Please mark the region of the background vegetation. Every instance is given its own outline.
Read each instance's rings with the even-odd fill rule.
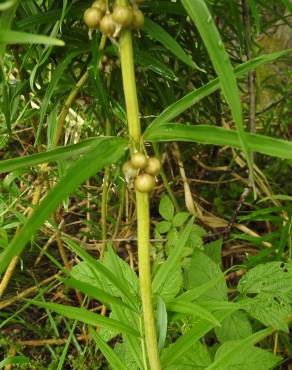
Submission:
[[[162,369],[290,369],[292,356],[291,336],[292,274],[291,163],[292,159],[291,132],[292,99],[291,90],[291,3],[287,0],[256,1],[252,0],[206,1],[199,0],[167,1],[144,1],[140,6],[145,16],[144,28],[132,32],[137,91],[143,137],[148,154],[160,158],[163,167],[150,198],[152,289],[156,326],[159,360]],[[0,2],[0,60],[1,66],[0,161],[0,274],[0,367],[20,369],[155,369],[148,361],[149,347],[145,341],[139,284],[135,196],[132,183],[125,180],[121,165],[129,158],[128,149],[133,143],[129,137],[118,38],[106,38],[98,31],[89,32],[83,21],[83,13],[92,3],[88,1],[31,0],[11,1]]]

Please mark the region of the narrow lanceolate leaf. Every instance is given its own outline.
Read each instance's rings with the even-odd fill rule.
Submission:
[[[65,45],[63,41],[58,39],[42,35],[37,35],[35,34],[16,31],[8,30],[1,30],[0,37],[0,43],[7,44],[41,44],[57,46],[63,46]]]
[[[104,304],[111,305],[116,305],[124,307],[122,308],[133,309],[119,299],[108,293],[103,290],[96,287],[90,284],[77,280],[73,278],[70,278],[66,279],[61,279],[62,282],[67,286],[74,288]]]
[[[177,299],[172,302],[170,302],[167,306],[168,310],[179,313],[181,313],[198,317],[202,319],[210,322],[216,326],[221,326],[220,322],[207,310],[199,305],[200,304],[190,302],[186,300],[181,299]]]
[[[199,68],[189,55],[187,55],[183,49],[173,37],[168,33],[160,26],[156,23],[147,18],[146,17],[145,23],[143,28],[153,39],[159,41],[167,49],[179,59],[189,66],[193,68],[203,71],[201,68]]]
[[[125,141],[119,138],[105,138],[97,143],[95,147],[89,152],[85,154],[69,168],[64,176],[50,191],[23,226],[15,236],[7,248],[0,254],[0,275],[4,271],[11,260],[14,256],[19,254],[33,235],[41,226],[61,202],[70,194],[76,190],[78,186],[106,166],[115,162],[121,158],[126,148]]]
[[[62,147],[59,147],[56,149],[30,155],[0,161],[0,173],[9,172],[20,170],[33,166],[44,163],[54,162],[67,159],[73,158],[90,151],[96,146],[98,142],[105,139],[102,137],[95,138],[91,138],[83,141],[79,143]]]
[[[221,370],[227,368],[229,364],[231,364],[244,348],[255,344],[262,340],[273,333],[274,330],[271,328],[266,328],[251,335],[244,339],[239,341],[236,345],[230,346],[230,349],[225,351],[223,356],[222,355],[210,365],[207,368],[207,370]]]
[[[227,145],[236,148],[241,148],[241,145],[237,131],[230,130],[219,127],[204,125],[189,125],[166,123],[149,129],[144,137],[147,141],[191,141],[204,144],[220,145],[221,146]],[[245,133],[247,140],[247,146],[250,151],[257,152],[271,156],[287,159],[292,159],[292,142],[281,140],[262,135]]]
[[[217,78],[204,85],[196,90],[189,93],[177,101],[172,104],[160,113],[151,123],[148,127],[145,133],[147,133],[149,129],[155,126],[171,121],[193,105],[200,101],[202,99],[208,96],[220,88],[220,83],[218,78]],[[292,52],[292,49],[288,49],[286,50],[277,52],[260,56],[241,64],[234,69],[234,72],[237,77],[239,77],[260,66],[266,63],[270,62],[279,58],[287,54]]]
[[[97,332],[90,327],[89,332],[91,336],[94,340],[97,346],[101,351],[107,360],[109,364],[113,370],[125,370],[128,368],[122,362],[111,347],[99,336]]]
[[[227,53],[217,28],[210,12],[204,0],[182,0],[183,5],[196,26],[201,36],[213,65],[219,79],[223,94],[231,110],[232,116],[236,126],[241,146],[245,153],[251,176],[253,172],[252,163],[247,144],[247,139],[244,132],[243,117],[239,91],[236,80],[235,74]]]
[[[72,307],[60,304],[51,303],[35,301],[34,300],[30,300],[31,303],[40,307],[47,309],[52,310],[68,318],[80,321],[84,323],[100,327],[116,330],[120,332],[130,334],[134,336],[139,336],[139,333],[130,327],[121,322],[92,312],[82,308]]]

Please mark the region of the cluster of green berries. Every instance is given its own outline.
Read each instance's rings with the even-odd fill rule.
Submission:
[[[140,29],[144,24],[144,16],[142,12],[138,7],[137,0],[136,1],[133,7],[129,6],[116,6],[112,9],[112,13],[107,7],[106,0],[97,0],[92,3],[91,7],[85,10],[83,19],[85,24],[91,29],[100,29],[100,31],[110,37],[115,37],[120,30],[124,28],[133,29]]]
[[[153,190],[155,186],[155,178],[159,173],[161,169],[161,163],[157,158],[153,157],[146,157],[142,152],[137,152],[132,155],[131,160],[124,163],[123,168],[123,172],[127,181],[132,181],[130,180],[135,179],[134,181],[135,189],[142,193],[147,193]]]

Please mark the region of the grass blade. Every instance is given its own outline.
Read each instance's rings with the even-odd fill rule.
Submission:
[[[189,93],[179,100],[172,104],[159,114],[151,123],[146,131],[151,128],[162,123],[169,122],[202,99],[206,97],[220,88],[220,83],[218,77],[196,90]],[[264,55],[258,57],[241,64],[234,69],[234,72],[237,77],[239,77],[258,67],[262,65],[273,61],[287,54],[292,52],[292,49],[286,49],[286,50]]]
[[[79,143],[61,147],[53,150],[49,150],[45,152],[29,155],[22,157],[14,158],[6,160],[2,160],[0,163],[0,173],[10,172],[23,169],[28,167],[33,166],[44,163],[53,162],[66,159],[84,154],[91,150],[96,146],[98,142],[104,140],[104,137],[99,137],[95,138],[91,138],[83,141]]]
[[[78,280],[73,278],[68,278],[70,279],[61,279],[62,282],[67,286],[74,288],[104,304],[113,305],[118,305],[124,307],[122,308],[132,309],[131,307],[127,305],[119,299],[101,289],[98,288],[92,285]]]
[[[241,144],[238,135],[237,131],[225,129],[220,127],[205,125],[192,125],[194,126],[179,124],[175,124],[167,123],[169,124],[164,124],[147,131],[145,139],[149,141],[191,141],[199,143],[224,146],[225,145],[236,148],[241,148]],[[292,142],[257,134],[252,134],[246,133],[247,143],[248,149],[251,151],[258,152],[267,155],[287,159],[292,159]]]
[[[113,370],[125,370],[127,369],[125,365],[124,365],[116,354],[113,350],[94,330],[90,327],[89,329],[89,333],[96,343],[97,346],[101,351],[107,360],[109,364]]]
[[[199,70],[204,71],[194,63],[190,56],[186,54],[182,47],[178,44],[176,40],[165,31],[162,27],[148,18],[146,18],[145,23],[143,29],[154,39],[158,41],[167,49],[179,59],[187,65],[191,67]]]
[[[35,34],[16,31],[8,30],[1,30],[0,37],[0,43],[5,44],[41,44],[57,46],[64,46],[65,44],[62,40],[43,35],[37,35]]]
[[[172,302],[170,302],[167,306],[168,310],[179,313],[190,315],[188,314],[193,315],[199,317],[204,320],[208,321],[214,325],[217,326],[221,326],[220,322],[207,310],[199,305],[195,303],[189,302],[185,300],[181,299],[177,299]]]
[[[95,148],[83,155],[80,159],[76,161],[59,182],[50,191],[13,239],[7,248],[0,254],[0,274],[2,274],[13,257],[21,252],[29,240],[62,201],[87,179],[106,166],[120,159],[126,149],[124,140],[109,138],[105,138],[96,144]]]
[[[87,324],[106,328],[115,330],[119,332],[126,333],[138,337],[140,334],[135,330],[119,321],[97,314],[82,308],[66,306],[61,304],[52,303],[35,301],[33,299],[28,301],[37,306],[42,307],[46,309],[52,310],[70,319],[77,320]]]
[[[238,133],[240,144],[245,154],[249,169],[252,181],[253,183],[253,175],[252,159],[249,154],[249,149],[247,145],[247,139],[244,132],[243,117],[239,91],[237,84],[235,75],[232,66],[217,28],[210,12],[204,0],[182,0],[183,5],[196,26],[201,36],[213,65],[219,79],[223,94],[231,110],[232,116],[236,126]]]

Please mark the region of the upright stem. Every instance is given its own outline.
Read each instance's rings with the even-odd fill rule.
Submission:
[[[154,316],[152,300],[151,277],[150,254],[149,248],[150,244],[149,198],[147,194],[136,191],[137,222],[138,244],[138,256],[139,278],[144,322],[145,338],[149,362],[151,370],[161,370],[157,343],[156,328]],[[135,77],[131,30],[123,30],[120,35],[119,39],[122,74],[124,92],[127,114],[129,135],[133,143],[134,148],[140,148],[141,142],[141,133],[138,102]],[[127,0],[117,0],[117,5],[127,5]]]
[[[136,193],[138,238],[138,258],[139,276],[141,295],[143,312],[145,336],[146,344],[150,366],[152,370],[161,370],[157,343],[156,328],[154,319],[152,297],[151,278],[150,255],[149,247],[150,243],[149,239],[150,229],[149,206],[149,198],[148,193],[141,193],[137,191]]]
[[[134,66],[133,60],[133,55],[132,40],[131,31],[125,30],[121,32],[119,39],[120,50],[120,54],[122,73],[123,84],[127,114],[128,126],[129,133],[130,137],[138,148],[140,144],[141,134],[138,102],[136,86]]]

